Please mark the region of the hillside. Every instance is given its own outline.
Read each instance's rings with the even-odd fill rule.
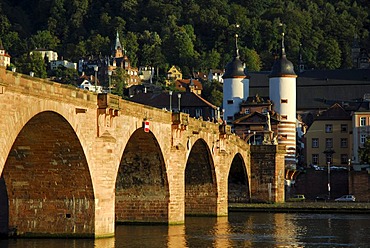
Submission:
[[[350,52],[355,36],[360,46],[369,49],[370,12],[368,0],[353,1],[349,0],[295,0],[291,1],[273,0],[172,0],[109,0],[105,1],[89,0],[2,0],[0,4],[0,38],[15,62],[23,55],[36,48],[55,49],[63,58],[75,61],[81,57],[90,55],[97,56],[109,56],[117,30],[133,65],[153,65],[164,70],[173,64],[180,66],[185,75],[194,70],[203,70],[211,68],[223,68],[230,59],[234,45],[234,34],[238,32],[240,53],[250,71],[269,70],[280,39],[280,33],[284,31],[286,35],[285,42],[289,59],[296,65],[300,49],[307,68],[327,69],[348,68],[352,67]],[[284,23],[283,29],[278,25]]]

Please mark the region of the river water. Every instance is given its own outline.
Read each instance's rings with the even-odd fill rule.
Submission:
[[[0,240],[0,248],[37,248],[41,247],[52,248],[118,248],[125,247],[152,248],[173,247],[177,248],[190,247],[202,248],[207,247],[227,248],[232,247],[346,247],[370,247],[370,215],[364,214],[320,214],[298,213],[251,213],[247,212],[239,213],[231,212],[228,217],[187,217],[185,225],[171,226],[127,226],[121,225],[116,227],[116,234],[114,238],[92,240],[86,239],[32,239]]]

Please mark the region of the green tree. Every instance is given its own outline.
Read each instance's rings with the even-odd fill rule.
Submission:
[[[110,48],[110,41],[108,37],[104,37],[99,34],[95,35],[93,35],[87,40],[86,45],[86,50],[90,52],[89,53],[93,55],[98,56],[102,54],[109,54]],[[78,43],[81,45],[84,43],[82,42]]]
[[[131,66],[136,67],[138,62],[138,56],[137,56],[139,49],[138,37],[137,36],[134,32],[128,32],[124,38],[123,40],[125,51],[126,49],[125,53],[129,59],[131,64]]]
[[[112,89],[112,93],[118,95],[122,97],[124,97],[124,89],[126,88],[127,84],[127,80],[129,77],[129,76],[126,71],[122,68],[116,68],[116,69],[113,74],[111,79]]]
[[[341,52],[337,41],[333,39],[326,39],[328,40],[323,40],[323,41],[319,46],[317,56],[317,65],[319,69],[336,69],[340,67],[341,65]]]
[[[52,34],[48,30],[44,30],[42,31],[37,31],[37,34],[31,36],[30,40],[33,49],[38,48],[43,48],[53,50],[58,46],[59,42],[60,42],[58,38]]]
[[[203,82],[203,86],[202,97],[211,103],[216,106],[220,106],[222,105],[223,97],[223,87],[221,83],[219,81],[215,80],[210,81],[206,80],[208,81]]]
[[[200,69],[204,71],[208,71],[210,69],[219,69],[221,57],[221,54],[214,49],[210,50],[212,51],[204,51],[202,52],[198,61],[199,70]]]
[[[48,77],[47,76],[46,67],[44,59],[41,54],[42,53],[36,52],[35,52],[31,54],[25,54],[17,61],[16,66],[19,70],[20,72],[24,74],[28,74],[33,71],[35,77],[44,78]]]
[[[364,144],[363,147],[359,147],[358,154],[359,158],[361,163],[368,164],[370,164],[370,136],[367,136]]]
[[[78,71],[72,68],[67,68],[63,66],[59,66],[54,72],[55,76],[56,77],[58,82],[65,84],[69,84],[77,86],[76,82],[79,76]]]
[[[240,53],[242,61],[244,61],[246,65],[247,70],[250,71],[260,71],[262,66],[261,58],[260,57],[255,50],[253,50],[246,48],[240,48]]]

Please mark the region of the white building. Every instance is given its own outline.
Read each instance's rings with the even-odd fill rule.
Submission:
[[[80,85],[80,88],[94,92],[101,93],[103,92],[103,90],[102,86],[96,86],[89,81],[88,80],[84,80]]]
[[[223,78],[224,72],[223,70],[215,69],[210,69],[209,73],[208,74],[208,80],[210,81],[215,80],[221,83],[223,83]]]
[[[0,66],[2,66],[6,67],[10,65],[10,60],[11,56],[7,53],[3,46],[1,39],[0,41]]]
[[[43,58],[47,57],[48,61],[49,62],[54,60],[58,60],[58,56],[57,52],[51,51],[53,50],[41,49],[36,49],[30,52],[31,56],[34,53],[40,53],[42,57]]]
[[[55,70],[60,66],[62,66],[66,68],[73,69],[77,70],[77,63],[70,62],[66,60],[52,60],[54,61],[50,61],[50,66],[51,70]]]

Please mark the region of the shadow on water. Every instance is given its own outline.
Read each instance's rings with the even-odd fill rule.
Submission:
[[[0,240],[0,248],[36,248],[40,247],[55,248],[122,248],[129,247],[152,248],[173,247],[177,248],[190,247],[213,247],[217,248],[236,247],[367,247],[370,242],[370,215],[366,214],[323,214],[301,213],[257,213],[235,212],[226,217],[187,217],[185,225],[165,226],[158,226],[138,225],[132,226],[122,225],[116,226],[116,233],[114,238],[99,239],[95,240],[87,239],[18,239]]]

